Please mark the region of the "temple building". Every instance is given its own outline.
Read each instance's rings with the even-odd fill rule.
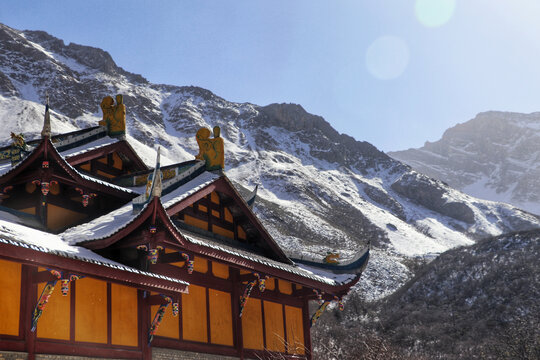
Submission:
[[[358,280],[368,260],[369,248],[362,249],[353,259],[340,264],[333,255],[323,259],[295,258],[294,254],[286,254],[263,226],[251,209],[257,191],[244,199],[224,173],[224,145],[219,128],[198,130],[196,137],[200,150],[193,160],[161,167],[159,149],[155,165],[151,168],[142,161],[125,136],[125,107],[120,96],[116,96],[116,106],[112,97],[106,97],[101,104],[103,117],[98,126],[65,134],[52,135],[48,105],[40,138],[27,142],[22,134],[12,134],[12,144],[0,150],[0,359],[57,359],[79,357],[118,359],[273,359],[311,359],[310,328],[331,301],[342,307],[342,298]]]

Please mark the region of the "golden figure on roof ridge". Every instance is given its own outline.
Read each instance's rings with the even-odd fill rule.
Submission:
[[[199,152],[196,156],[196,159],[203,160],[206,162],[206,170],[219,170],[224,168],[224,142],[220,135],[220,127],[216,125],[213,129],[214,138],[210,138],[211,131],[206,128],[200,128],[196,134],[196,139],[199,146]]]
[[[100,105],[103,113],[103,117],[101,121],[99,121],[99,125],[107,127],[107,131],[109,136],[117,137],[121,137],[125,135],[126,129],[126,108],[123,102],[123,95],[118,94],[116,97],[116,106],[114,103],[114,99],[110,96],[104,97]]]

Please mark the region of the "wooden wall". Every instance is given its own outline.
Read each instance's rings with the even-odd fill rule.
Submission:
[[[242,241],[246,241],[246,234],[242,226],[236,223],[229,209],[221,204],[219,196],[216,192],[212,192],[210,195],[185,209],[178,215],[185,224],[199,228],[203,230],[212,232],[216,234],[230,239],[234,239]]]
[[[195,256],[194,274],[199,274],[195,282],[205,281],[205,277],[212,278],[214,282],[231,285],[216,287],[191,283],[188,294],[182,294],[179,298],[180,311],[178,316],[173,316],[171,306],[167,307],[162,323],[158,329],[154,340],[167,339],[166,347],[181,349],[205,349],[197,346],[209,346],[215,353],[232,354],[241,346],[247,351],[278,352],[289,354],[304,354],[304,316],[301,303],[288,294],[292,291],[293,285],[282,280],[268,279],[266,293],[260,293],[255,288],[244,309],[242,319],[238,318],[239,296],[243,291],[245,284],[232,283],[239,273],[231,269],[228,265]],[[62,296],[59,281],[38,323],[36,334],[36,343],[57,343],[59,347],[77,345],[72,351],[75,355],[78,349],[85,348],[90,355],[92,347],[130,349],[140,352],[148,333],[149,325],[160,305],[145,306],[145,299],[154,294],[148,293],[145,298],[134,288],[91,278],[83,278],[71,282],[68,295]],[[6,336],[18,337],[22,339],[25,335],[22,310],[26,303],[21,297],[25,286],[29,288],[35,285],[33,307],[36,303],[46,283],[22,285],[24,274],[21,264],[0,259],[0,290],[10,296],[0,296],[0,340]],[[184,267],[185,262],[178,262],[175,266]],[[241,332],[243,336],[237,339],[237,332]],[[222,350],[229,348],[229,352]]]
[[[278,352],[292,354],[304,354],[304,340],[303,315],[301,302],[294,306],[279,302],[279,298],[290,297],[292,300],[293,284],[287,281],[270,278],[266,282],[267,290],[275,300],[265,299],[265,293],[259,293],[255,288],[245,306],[239,325],[242,336],[242,347],[251,350]],[[219,289],[193,283],[188,277],[188,281],[192,282],[188,290],[190,294],[182,294],[180,301],[180,316],[174,318],[169,306],[166,312],[164,319],[156,335],[164,338],[177,340],[179,343],[183,341],[215,345],[234,346],[235,318],[233,314],[239,307],[239,301],[235,301],[230,290]],[[227,279],[232,290],[231,268],[224,264],[195,256],[194,271],[216,279],[212,282],[220,283]],[[247,282],[238,285],[238,293],[242,293]],[[185,267],[184,261],[172,264],[177,267]],[[152,317],[156,312],[159,306],[152,306]],[[250,274],[250,271],[241,271],[240,274]],[[172,253],[172,249],[165,249],[165,253]]]
[[[19,334],[20,308],[21,282],[21,265],[17,263],[8,261],[0,260],[0,288],[1,292],[0,301],[0,334],[18,336]]]

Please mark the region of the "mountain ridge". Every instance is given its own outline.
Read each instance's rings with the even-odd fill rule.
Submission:
[[[410,165],[415,169],[437,179],[443,179],[452,186],[474,196],[489,200],[507,202],[536,214],[540,214],[540,111],[527,114],[508,112],[489,111],[478,114],[475,118],[447,129],[440,140],[433,142],[427,142],[420,148],[387,153],[391,156]]]
[[[220,126],[225,143],[227,175],[239,186],[247,189],[259,184],[259,198],[254,210],[279,244],[290,252],[310,252],[322,257],[328,252],[339,251],[343,259],[350,257],[369,240],[374,248],[371,264],[361,285],[374,298],[389,294],[411,275],[405,264],[409,258],[431,256],[456,246],[470,244],[479,238],[514,231],[540,227],[540,218],[508,205],[479,200],[454,190],[442,182],[428,178],[380,151],[373,145],[339,133],[322,117],[308,113],[298,104],[272,104],[263,106],[247,103],[232,103],[200,87],[154,84],[120,69],[102,50],[78,45],[68,50],[64,42],[42,32],[22,32],[0,25],[0,114],[6,125],[0,133],[7,142],[10,132],[24,132],[28,138],[38,137],[43,118],[45,94],[49,94],[52,112],[53,132],[63,132],[96,125],[101,116],[98,105],[105,95],[123,93],[128,112],[127,122],[128,140],[150,166],[154,162],[156,145],[162,146],[162,164],[191,160],[198,150],[194,135],[200,127]],[[95,69],[90,60],[76,60],[82,54],[87,54],[89,59],[99,59]],[[75,51],[74,57],[65,57],[71,51]]]

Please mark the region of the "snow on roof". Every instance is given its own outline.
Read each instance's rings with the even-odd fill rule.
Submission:
[[[59,235],[52,234],[28,227],[17,223],[19,220],[16,216],[6,212],[0,211],[0,242],[3,243],[28,248],[37,251],[51,254],[59,256],[92,263],[129,272],[141,274],[147,276],[189,285],[187,282],[165,276],[138,270],[124,265],[103,257],[95,253],[88,249],[67,244]]]
[[[102,239],[111,236],[127,226],[138,217],[139,212],[134,214],[131,202],[122,207],[87,223],[67,229],[64,233],[61,234],[63,240],[70,244],[75,244],[86,241]],[[218,179],[220,175],[205,172],[194,179],[179,187],[170,193],[161,198],[162,205],[166,208],[182,200]]]
[[[351,274],[335,274],[317,269],[311,268],[304,265],[291,265],[276,261],[257,254],[236,248],[231,247],[215,241],[209,238],[192,233],[187,234],[184,230],[176,229],[190,242],[202,246],[217,250],[255,262],[270,267],[281,270],[313,280],[333,286],[339,285],[351,281],[357,275]]]
[[[137,194],[136,193],[130,189],[119,186],[96,178],[82,173],[66,161],[64,157],[60,154],[59,155],[64,159],[66,166],[67,166],[76,173],[80,176],[86,180],[93,182],[118,190],[133,194]],[[56,151],[58,151],[54,146],[52,147],[54,147]]]
[[[0,176],[3,175],[8,172],[12,169],[11,162],[9,161],[5,162],[0,164]]]
[[[90,181],[101,184],[101,185],[109,187],[118,190],[133,194],[139,194],[131,189],[119,186],[96,178],[86,174],[84,174],[80,172],[79,171],[68,164],[69,166],[83,178]]]
[[[80,146],[62,151],[60,153],[64,158],[76,156],[102,147],[116,143],[120,141],[119,139],[107,137],[105,137],[80,145]],[[58,146],[55,144],[56,148]]]
[[[203,188],[209,185],[218,179],[221,175],[209,172],[204,172],[192,180],[181,186],[169,193],[161,197],[161,201],[165,209],[166,209],[181,201]]]
[[[130,189],[113,184],[93,177],[82,173],[69,164],[66,160],[65,162],[66,166],[67,166],[76,173],[80,176],[86,180],[97,183],[101,184],[101,185],[125,192],[133,194],[137,194],[138,193]],[[24,162],[24,159],[12,167],[10,162],[0,164],[0,177],[14,170]],[[61,154],[59,153],[60,156],[65,159],[63,153]],[[98,142],[104,139],[96,140],[96,144]],[[105,146],[107,144],[103,144],[97,147]],[[57,149],[53,146],[55,150]],[[91,149],[87,149],[87,151]]]

